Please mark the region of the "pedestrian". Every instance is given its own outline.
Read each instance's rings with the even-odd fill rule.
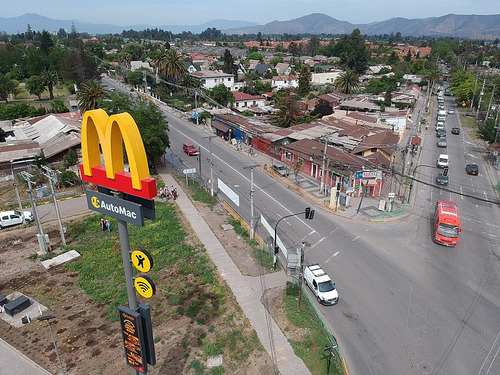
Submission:
[[[176,200],[178,196],[177,190],[175,187],[172,194],[174,199],[175,200]]]
[[[110,221],[108,220],[106,220],[106,228],[109,233],[111,232],[111,228]]]
[[[172,184],[171,189],[171,191],[172,195],[173,195],[175,188]]]
[[[160,197],[161,198],[163,199],[164,197],[164,191],[163,187],[160,187],[159,191]]]
[[[101,228],[101,230],[104,231],[105,229],[105,219],[103,218],[102,217],[100,222]]]

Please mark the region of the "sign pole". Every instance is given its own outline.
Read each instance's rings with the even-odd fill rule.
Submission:
[[[122,220],[118,220],[119,237],[121,246],[122,257],[124,269],[127,292],[129,308],[134,311],[136,310],[138,306],[135,291],[133,280],[133,274],[132,265],[130,259],[130,247],[128,229],[127,222]],[[139,371],[133,368],[133,375],[139,375]]]

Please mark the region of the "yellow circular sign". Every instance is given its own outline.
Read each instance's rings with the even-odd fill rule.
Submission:
[[[96,208],[100,208],[100,203],[99,199],[95,196],[92,196],[91,198],[91,202],[94,207]]]
[[[134,266],[137,269],[141,272],[148,272],[153,266],[153,260],[151,256],[146,250],[142,249],[138,249],[134,251],[133,251],[131,255],[131,259]]]
[[[136,277],[134,281],[134,285],[137,292],[142,296],[146,298],[151,298],[155,293],[155,285],[151,279],[147,276],[146,275],[142,275],[137,277]]]

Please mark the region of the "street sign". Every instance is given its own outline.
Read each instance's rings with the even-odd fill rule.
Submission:
[[[185,169],[183,170],[183,174],[192,174],[196,173],[196,168],[191,168],[189,169]]]
[[[346,190],[346,194],[354,193],[354,187],[348,187]]]
[[[87,190],[86,193],[88,208],[92,210],[115,218],[124,221],[140,226],[144,225],[142,206],[122,199],[90,190]]]
[[[131,258],[132,262],[136,269],[137,269],[141,272],[148,272],[153,266],[153,259],[150,254],[146,250],[142,249],[138,249],[134,251],[133,251],[131,255]]]
[[[145,374],[147,373],[147,364],[145,356],[145,348],[142,327],[142,319],[140,314],[124,306],[119,306],[118,308],[123,340],[126,360],[128,365]]]
[[[155,286],[154,282],[147,276],[145,275],[141,275],[137,277],[136,277],[134,281],[135,288],[138,293],[145,298],[151,298],[155,293]]]

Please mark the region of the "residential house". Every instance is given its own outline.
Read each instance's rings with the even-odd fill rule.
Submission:
[[[153,71],[152,67],[150,66],[149,62],[135,61],[131,61],[130,64],[130,69],[131,71],[135,71],[141,69],[146,69],[152,71]]]
[[[279,76],[286,75],[290,75],[292,68],[290,64],[283,62],[281,63],[277,63],[274,68]]]
[[[279,91],[280,89],[287,88],[294,88],[298,87],[298,76],[287,75],[283,75],[281,76],[277,76],[272,78],[271,85],[272,86],[274,91]]]
[[[265,97],[258,95],[259,96],[251,95],[241,92],[233,92],[234,101],[234,105],[237,110],[242,110],[247,109],[252,107],[256,107],[263,108],[265,105]]]
[[[317,96],[317,104],[318,106],[322,105],[326,105],[332,108],[333,109],[337,107],[343,102],[348,100],[352,100],[353,98],[351,95],[338,92],[334,92],[330,93],[324,94]]]
[[[202,70],[190,74],[199,80],[203,88],[211,89],[218,85],[223,84],[232,91],[234,91],[234,75],[225,73],[220,71]]]
[[[312,73],[311,76],[311,83],[314,85],[324,85],[328,83],[333,84],[334,82],[343,71],[341,70],[331,70],[333,71],[318,73]]]
[[[201,68],[200,66],[189,61],[183,61],[184,66],[185,66],[188,73],[193,73],[201,70]]]
[[[272,71],[272,69],[270,65],[268,64],[261,64],[259,63],[254,67],[252,71],[255,75],[260,76],[267,74],[270,74]]]

